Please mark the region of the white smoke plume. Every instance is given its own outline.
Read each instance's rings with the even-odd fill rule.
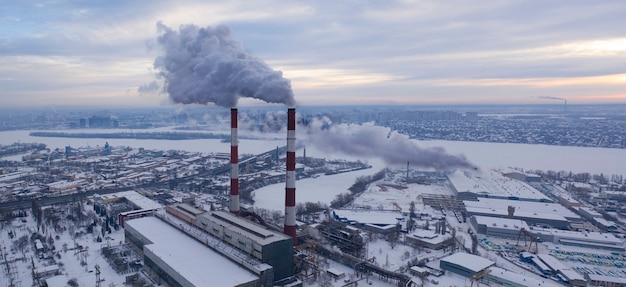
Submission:
[[[462,155],[454,155],[448,154],[443,147],[434,147],[424,148],[420,147],[406,135],[393,131],[389,128],[374,125],[374,123],[354,124],[341,124],[333,125],[327,118],[313,120],[307,128],[307,137],[306,144],[312,144],[317,149],[324,152],[337,152],[348,155],[362,157],[374,157],[379,158],[391,165],[402,165],[408,162],[412,165],[439,170],[446,170],[458,168],[473,169],[478,169]]]
[[[291,107],[296,105],[290,81],[282,77],[282,72],[274,70],[260,59],[251,55],[245,51],[241,43],[231,37],[231,31],[229,27],[221,25],[214,28],[210,27],[200,28],[194,25],[183,25],[176,31],[158,21],[157,28],[159,33],[158,44],[164,49],[164,54],[155,59],[154,66],[158,73],[158,77],[164,79],[164,88],[173,102],[184,104],[202,104],[213,103],[219,106],[231,108],[236,107],[239,97],[254,98],[270,103],[281,103]]]

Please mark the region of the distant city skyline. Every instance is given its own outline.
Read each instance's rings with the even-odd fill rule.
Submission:
[[[503,1],[495,3],[460,1],[253,1],[137,1],[104,2],[14,1],[0,7],[0,107],[87,106],[116,106],[143,107],[172,105],[165,93],[139,92],[139,87],[162,86],[155,78],[154,59],[162,53],[157,43],[157,21],[175,29],[182,25],[193,24],[201,27],[227,25],[246,50],[283,74],[291,83],[298,105],[515,104],[556,104],[565,99],[570,104],[626,103],[626,34],[622,31],[626,24],[626,5],[616,1]],[[255,100],[239,100],[240,105],[260,104]]]

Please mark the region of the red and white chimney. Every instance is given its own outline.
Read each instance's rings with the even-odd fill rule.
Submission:
[[[286,186],[285,190],[286,194],[285,199],[285,214],[284,233],[292,237],[294,245],[297,245],[296,232],[296,190],[295,186],[296,174],[295,168],[296,162],[296,157],[295,153],[296,149],[296,113],[295,108],[288,108],[288,123],[286,161]]]
[[[239,197],[239,185],[238,152],[238,130],[237,125],[238,112],[236,108],[231,108],[231,137],[230,141],[231,145],[230,160],[231,167],[230,180],[230,196],[229,209],[231,213],[238,215],[240,214]]]

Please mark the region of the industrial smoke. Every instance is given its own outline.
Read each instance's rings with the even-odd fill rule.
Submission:
[[[567,105],[567,99],[558,97],[548,96],[540,96],[537,98],[541,99],[556,100],[560,100],[564,101],[564,112],[566,111]]]
[[[239,98],[254,98],[270,103],[281,103],[291,107],[296,105],[290,81],[282,77],[282,72],[274,70],[261,60],[245,51],[241,43],[231,37],[231,31],[229,27],[222,25],[215,27],[209,27],[201,28],[191,24],[181,26],[178,31],[158,22],[157,27],[159,33],[158,44],[164,49],[164,54],[155,59],[154,66],[158,72],[157,77],[164,79],[164,88],[173,102],[184,104],[204,104],[213,103],[219,106],[230,108],[236,107]]]
[[[357,124],[331,124],[328,119],[315,119],[307,128],[307,143],[314,145],[319,151],[334,153],[340,153],[353,156],[372,158],[379,158],[391,165],[400,165],[408,162],[412,165],[441,170],[460,168],[466,168],[477,169],[462,155],[454,155],[448,154],[443,147],[434,147],[426,148],[420,147],[406,135],[401,134],[386,127],[377,126],[373,123]]]

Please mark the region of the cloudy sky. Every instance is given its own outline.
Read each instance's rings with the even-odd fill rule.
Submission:
[[[33,107],[53,105],[160,106],[169,105],[166,93],[140,93],[138,87],[148,87],[155,78],[154,59],[164,52],[157,43],[157,21],[177,31],[181,25],[194,24],[201,27],[227,25],[248,52],[261,59],[289,79],[298,105],[369,104],[516,104],[559,103],[546,98],[565,98],[570,103],[626,103],[626,4],[622,1],[409,1],[334,1],[288,1],[282,0],[238,1],[80,0],[5,1],[0,8],[0,97],[3,107]],[[252,100],[243,104],[257,104]]]

